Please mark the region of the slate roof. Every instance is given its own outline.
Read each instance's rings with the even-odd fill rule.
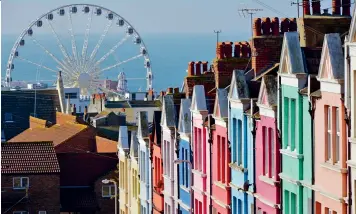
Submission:
[[[279,68],[280,63],[275,63],[267,69],[263,71],[257,76],[253,79],[256,81],[261,80],[263,76],[268,75],[273,75],[277,76],[277,75]],[[246,76],[246,73],[245,74]]]
[[[113,141],[108,139],[97,136],[96,137],[96,152],[99,153],[114,153],[116,154],[118,149],[117,142],[118,141]]]
[[[115,114],[111,111],[103,111],[97,114],[97,115],[93,117],[93,119],[102,118],[100,117],[105,117],[112,113]]]
[[[319,78],[324,79],[322,72],[324,71],[325,72],[324,68],[328,62],[330,66],[330,71],[332,76],[328,78],[331,79],[344,79],[344,56],[342,48],[342,44],[339,33],[332,33],[330,34],[326,34],[324,38],[324,42],[323,47],[321,59],[318,76]],[[329,61],[326,60],[329,58]]]
[[[109,108],[107,109],[114,108],[135,108],[152,107],[161,107],[161,102],[158,100],[147,101],[139,100],[133,100],[131,101],[107,101],[105,108]]]
[[[157,142],[154,142],[158,145],[161,145],[161,126],[160,124],[162,112],[160,111],[154,111],[153,118],[154,116],[153,120],[153,124],[152,133],[157,136],[153,136],[155,137]]]
[[[60,170],[56,154],[52,142],[35,142],[31,143],[1,143],[1,174],[29,174],[52,173],[59,173]]]
[[[7,123],[3,120],[1,120],[1,126],[4,131],[5,136],[7,141],[28,128],[29,128],[29,116],[33,115],[34,111],[35,95],[34,90],[26,90],[24,91],[1,91],[1,117],[4,118],[5,113],[12,113],[13,121],[12,123]],[[54,89],[47,89],[43,90],[36,90],[36,113],[37,117],[44,120],[49,121],[53,124],[56,123],[56,108],[60,110],[60,107],[58,95],[58,91]]]
[[[113,170],[118,169],[116,168],[118,161],[117,154],[106,155],[102,154],[90,153],[59,153],[57,155],[60,168],[61,171],[60,176],[60,186],[89,186],[93,185],[96,180],[101,177],[107,174]]]
[[[124,150],[128,150],[130,149],[129,140],[128,130],[127,126],[120,126],[119,131],[119,136],[118,143],[119,147],[123,149]]]
[[[136,131],[132,131],[131,134],[131,139],[130,150],[130,154],[132,155],[136,158],[138,158],[138,155],[139,145],[137,137],[137,133]]]
[[[89,210],[87,209],[94,210],[98,210],[99,207],[96,195],[93,189],[91,188],[62,188],[61,187],[60,192],[61,212],[79,212],[83,210],[84,208],[87,212]]]
[[[264,75],[266,76],[263,76],[259,94],[258,98],[258,102],[259,104],[263,104],[263,97],[262,97],[264,94],[265,93],[267,97],[267,106],[272,107],[270,106],[277,105],[277,81],[276,76],[268,75]]]
[[[220,118],[227,118],[228,116],[228,101],[227,96],[228,98],[228,93],[226,89],[217,89],[216,92],[216,96],[214,108],[214,116]]]
[[[205,93],[204,86],[202,85],[195,85],[193,89],[193,94],[192,99],[191,110],[196,111],[205,111],[207,110],[207,106]]]
[[[137,133],[138,138],[147,138],[149,137],[148,122],[148,116],[147,111],[141,111],[139,112],[138,127],[138,135]]]
[[[181,103],[179,117],[179,126],[178,128],[179,132],[184,133],[190,133],[191,131],[191,110],[190,112],[191,100],[189,99],[181,99]]]
[[[163,98],[163,105],[162,110],[161,125],[163,126],[170,127],[174,127],[175,125],[176,114],[174,102],[173,97],[173,95],[165,95]]]
[[[244,71],[240,70],[235,70],[233,71],[232,80],[230,86],[229,95],[228,93],[228,98],[233,99],[240,99],[249,98],[250,96],[250,90],[246,80],[246,78],[244,74]]]
[[[284,35],[281,57],[280,62],[280,73],[288,73],[290,74],[305,73],[304,60],[301,49],[299,39],[299,33],[297,32],[286,32]]]

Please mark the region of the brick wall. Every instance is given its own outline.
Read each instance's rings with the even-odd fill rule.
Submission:
[[[2,190],[5,190],[7,192],[2,192],[2,214],[6,210],[4,206],[10,207],[18,201],[16,199],[14,203],[7,203],[18,197],[25,196],[25,191],[16,191],[12,189],[13,183],[13,177],[29,177],[29,183],[28,198],[27,202],[17,204],[7,213],[11,213],[14,211],[27,211],[30,213],[38,213],[38,211],[45,211],[49,214],[56,214],[60,213],[60,179],[59,174],[49,174],[17,175],[6,175],[2,174]]]
[[[107,179],[113,179],[118,178],[118,173],[114,172],[116,171],[114,169],[113,171],[104,176],[100,178],[96,181],[94,186],[94,190],[96,194],[98,203],[100,210],[96,213],[105,214],[113,214],[115,211],[115,200],[113,199],[107,198],[103,198],[102,195],[102,180]],[[120,210],[119,209],[119,200],[117,203],[118,210],[118,214]],[[119,199],[118,195],[117,198],[118,199]],[[119,192],[119,190],[116,191]]]

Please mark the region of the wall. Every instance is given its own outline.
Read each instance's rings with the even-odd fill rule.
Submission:
[[[38,211],[47,211],[48,214],[56,214],[60,212],[60,181],[59,174],[32,174],[14,175],[2,174],[1,183],[2,181],[2,188],[12,192],[13,182],[13,177],[29,177],[29,185],[30,187],[28,191],[29,202],[25,203],[20,203],[15,206],[7,213],[11,213],[14,211],[27,211],[30,213],[38,213]],[[2,204],[12,196],[14,192],[2,193]],[[2,205],[2,213],[5,211]],[[16,201],[12,204],[14,204],[18,201]]]
[[[161,169],[161,172],[163,172],[163,166],[162,160],[161,149],[157,144],[152,143],[153,150],[152,154],[153,156],[152,160],[153,170],[152,169],[153,177],[152,185],[153,187],[153,207],[154,213],[162,213],[164,208],[163,205],[163,194],[162,192],[164,188],[163,178],[162,175],[163,173],[157,179],[156,175],[155,177],[157,168],[156,169],[156,164],[158,164]],[[157,159],[161,160],[159,163],[155,163]],[[158,188],[158,184],[162,184],[161,188]]]
[[[96,213],[105,214],[110,214],[114,213],[115,209],[115,200],[113,199],[107,198],[103,198],[102,195],[102,180],[107,179],[118,179],[118,173],[114,172],[116,171],[114,170],[112,171],[106,175],[99,178],[99,180],[98,178],[94,184],[94,190],[96,194],[97,199],[100,210]],[[119,202],[118,203],[118,214],[120,209]],[[119,188],[117,191],[119,192]]]
[[[184,168],[183,170],[184,163],[180,163],[182,164],[179,164],[179,191],[179,198],[185,206],[190,207],[191,205],[191,194],[189,188],[191,184],[190,181],[192,176],[189,169],[191,167],[187,164],[185,165],[187,170],[184,171],[184,174],[183,172]],[[183,149],[187,150],[188,156],[187,160],[191,161],[192,164],[194,162],[191,158],[190,139],[188,138],[183,138],[181,133],[181,139],[179,143],[179,159],[183,159],[182,155],[183,151]],[[188,183],[187,184],[188,188],[185,188],[187,187],[183,185],[183,175],[187,174]],[[179,210],[184,210],[187,212],[189,211],[184,209],[186,208],[181,206],[179,206],[182,208]]]

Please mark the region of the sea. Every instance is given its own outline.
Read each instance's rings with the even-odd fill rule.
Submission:
[[[141,35],[146,48],[148,52],[153,74],[153,87],[156,92],[167,89],[169,87],[181,87],[183,83],[189,61],[205,61],[212,62],[216,53],[216,34],[212,33],[180,33],[154,34]],[[57,74],[42,67],[44,66],[55,70],[59,70],[56,61],[47,53],[51,53],[57,59],[61,61],[64,57],[55,37],[51,34],[44,34],[33,37],[25,37],[25,45],[18,47],[18,53],[21,59],[17,58],[13,60],[14,68],[12,75],[13,81],[26,81],[30,82],[45,81],[49,84],[53,84]],[[125,72],[128,82],[128,87],[130,91],[146,90],[146,70],[144,66],[144,58],[141,57],[127,62],[117,67],[102,73],[99,79],[106,79],[117,80],[117,77],[120,72]],[[134,43],[132,38],[129,38],[120,46],[104,61],[99,65],[101,69],[111,66],[136,56],[140,53],[140,46]],[[19,35],[1,35],[1,74],[2,80],[5,76],[10,52]],[[99,59],[111,50],[110,49],[122,39],[125,35],[111,35],[104,38],[94,58]],[[70,36],[59,36],[61,43],[69,55],[72,55],[72,40]],[[87,51],[87,55],[91,54],[99,40],[101,35],[95,34],[89,36],[89,45]],[[81,57],[84,35],[76,35],[75,41],[78,57]],[[230,34],[222,34],[219,39],[221,41],[241,41],[242,36]]]

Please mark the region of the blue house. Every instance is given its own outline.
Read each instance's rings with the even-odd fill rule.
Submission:
[[[190,109],[191,103],[190,99],[182,99],[181,102],[179,117],[178,126],[178,131],[180,140],[179,141],[179,160],[187,160],[192,163],[192,159],[190,142],[191,138],[191,114]],[[179,166],[179,184],[178,182],[179,190],[178,199],[179,209],[179,213],[186,214],[190,213],[191,199],[191,193],[190,188],[191,186],[190,181],[191,177],[189,165],[188,163],[180,163]]]
[[[149,131],[148,116],[146,111],[139,112],[138,125],[138,132],[137,136],[139,143],[139,160],[140,182],[140,201],[141,205],[140,206],[141,214],[148,214],[152,213],[152,184],[151,173],[152,165],[150,159]]]
[[[254,213],[254,166],[253,162],[254,156],[254,146],[252,133],[251,131],[253,127],[251,115],[251,95],[255,95],[254,91],[259,91],[252,88],[258,87],[258,83],[254,82],[249,82],[247,81],[243,71],[235,70],[233,73],[232,80],[228,97],[229,101],[229,139],[231,147],[231,161],[230,165],[231,171],[231,207],[232,213]],[[256,100],[257,100],[258,95],[256,95]]]

